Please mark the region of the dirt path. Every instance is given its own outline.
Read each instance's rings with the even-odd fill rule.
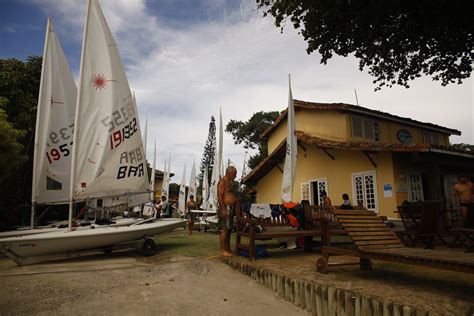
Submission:
[[[306,312],[279,298],[271,291],[228,267],[217,259],[198,259],[167,253],[144,259],[124,253],[107,257],[101,256],[71,261],[16,267],[7,258],[0,259],[0,315],[21,314],[48,315],[52,314],[113,315],[234,315],[240,314],[257,315],[306,315]]]

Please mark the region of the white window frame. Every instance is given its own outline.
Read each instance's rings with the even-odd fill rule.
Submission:
[[[357,197],[356,192],[355,177],[361,176],[364,180],[364,176],[371,175],[373,176],[374,184],[374,192],[375,208],[373,209],[368,209],[374,211],[379,214],[378,186],[377,183],[377,179],[376,170],[370,170],[368,171],[359,172],[353,173],[351,174],[352,192],[351,203],[355,206],[357,206]],[[364,193],[363,198],[364,202],[364,206],[368,205],[367,204],[367,198],[365,190],[365,184],[363,181]]]
[[[407,177],[408,195],[408,201],[413,202],[413,201],[417,201],[419,200],[413,199],[412,200],[412,195],[415,194],[419,195],[420,198],[419,201],[422,201],[424,200],[423,190],[423,186],[422,177],[421,173],[417,172],[408,172],[406,176]],[[412,185],[411,176],[417,176],[419,179],[420,192],[414,192],[412,189]]]
[[[301,200],[306,200],[311,201],[311,194],[310,192],[311,186],[309,182],[302,182],[301,185]],[[304,191],[308,190],[307,191],[307,192]],[[304,187],[307,186],[306,188]]]
[[[328,185],[328,179],[327,177],[324,177],[320,178],[312,179],[308,181],[309,185],[310,201],[311,205],[321,205],[318,196],[318,203],[314,203],[316,202],[315,199],[313,192],[314,191],[313,188],[314,183],[324,182],[325,184],[325,190],[328,196],[329,196]]]

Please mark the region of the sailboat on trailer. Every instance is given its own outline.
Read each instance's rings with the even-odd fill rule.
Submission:
[[[35,228],[35,216],[37,204],[67,204],[69,192],[71,163],[71,155],[74,125],[74,118],[77,90],[69,65],[53,27],[52,21],[48,17],[46,30],[41,77],[37,108],[37,115],[35,133],[33,165],[31,218],[30,229],[10,231],[0,233],[1,238],[22,235],[33,234],[50,231],[56,231],[58,227],[51,227]]]
[[[57,231],[64,228],[64,221],[56,222],[47,226],[38,227],[34,225],[37,205],[68,204],[69,200],[71,167],[71,157],[77,89],[67,60],[53,27],[52,21],[48,18],[46,30],[40,86],[38,100],[33,163],[31,222],[30,227],[0,233],[0,238],[4,238]],[[117,226],[133,224],[136,220],[132,218],[120,218],[110,222],[108,225]],[[87,222],[96,227],[102,227],[103,225]]]
[[[80,70],[80,80],[75,113],[74,134],[71,153],[72,159],[69,204],[69,223],[67,231],[51,232],[19,237],[0,239],[0,250],[20,263],[23,258],[99,248],[155,235],[185,225],[183,220],[148,221],[129,226],[82,230],[74,230],[72,226],[73,207],[75,202],[107,197],[145,193],[149,191],[148,178],[143,145],[139,127],[138,112],[129,87],[124,68],[116,45],[97,0],[88,0]]]

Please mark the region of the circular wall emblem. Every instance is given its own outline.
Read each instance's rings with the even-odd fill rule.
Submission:
[[[397,133],[397,137],[400,142],[404,144],[408,144],[413,143],[412,135],[411,134],[408,130],[404,129],[399,129]]]

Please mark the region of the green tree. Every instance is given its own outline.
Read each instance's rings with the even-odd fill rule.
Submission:
[[[2,179],[3,180],[0,184],[0,226],[5,225],[13,225],[21,224],[24,219],[28,219],[29,208],[19,208],[19,205],[30,203],[31,194],[33,147],[36,118],[37,99],[41,74],[42,57],[28,57],[27,61],[22,61],[15,59],[0,59],[0,97],[2,100],[2,107],[6,114],[5,118],[14,130],[18,131],[16,139],[18,143],[22,146],[22,150],[18,151],[14,154],[18,163],[11,165],[12,174]],[[3,149],[0,155],[4,155]]]
[[[256,201],[256,196],[255,192],[251,186],[244,185],[236,181],[233,181],[232,185],[234,189],[234,192],[236,192],[238,200],[242,203],[255,203]]]
[[[200,172],[198,176],[199,187],[203,188],[202,187],[204,172],[205,167],[208,166],[208,182],[210,182],[211,177],[212,173],[215,156],[216,148],[216,128],[215,119],[212,115],[209,125],[209,130],[208,135],[204,149],[200,167]]]
[[[22,164],[26,161],[27,157],[24,153],[24,149],[19,140],[25,133],[25,132],[12,127],[12,124],[7,121],[7,116],[4,110],[0,108],[0,152],[2,153],[0,156],[0,184],[11,177]],[[0,98],[0,106],[6,100]]]
[[[457,149],[458,149],[472,153],[474,153],[474,145],[465,143],[459,143],[457,144],[453,144],[453,147]]]
[[[263,132],[268,128],[273,125],[279,115],[278,111],[265,112],[261,111],[253,114],[251,118],[246,122],[234,120],[230,120],[226,127],[226,132],[232,133],[235,144],[243,144],[244,149],[258,149],[258,153],[250,157],[248,161],[248,165],[250,169],[255,168],[267,155],[267,143],[260,139]]]
[[[459,0],[455,1],[443,0],[434,1],[424,0],[403,1],[399,0],[381,0],[375,1],[353,0],[337,0],[333,1],[321,0],[256,0],[259,8],[264,8],[264,16],[270,15],[275,18],[275,25],[283,30],[288,19],[299,30],[308,45],[306,50],[308,54],[318,51],[321,56],[321,63],[325,64],[335,54],[342,56],[354,55],[359,61],[359,67],[361,71],[367,66],[369,74],[375,78],[376,90],[384,86],[390,87],[396,84],[409,87],[408,82],[422,75],[431,76],[433,80],[439,80],[443,86],[455,82],[460,83],[471,75],[471,63],[474,58],[474,26],[473,22],[474,0]]]

